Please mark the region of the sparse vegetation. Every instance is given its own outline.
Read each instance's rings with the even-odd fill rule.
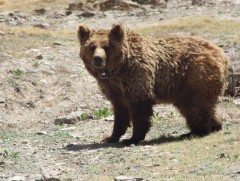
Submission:
[[[0,3],[0,10],[16,10],[14,9],[22,10],[26,11],[30,13],[34,13],[34,10],[38,7],[42,7],[46,8],[49,7],[59,9],[59,8],[63,8],[69,1],[65,0],[34,0],[36,1],[29,0],[25,0],[21,1],[15,0],[9,1],[1,0]],[[27,9],[25,8],[28,7]],[[1,6],[2,4],[2,8]]]
[[[113,113],[109,111],[105,106],[104,108],[100,108],[94,112],[93,111],[93,116],[98,119],[103,118],[105,118],[112,115]]]
[[[14,79],[12,78],[8,80],[8,83],[13,87],[16,92],[20,92],[20,87],[19,83]]]
[[[18,69],[14,70],[12,70],[12,72],[14,75],[19,77],[23,75],[24,72],[22,70]]]
[[[7,159],[15,159],[19,158],[19,152],[13,151],[9,152],[11,151],[4,150],[3,155],[4,158]]]
[[[84,113],[83,112],[80,116],[80,119],[83,120],[87,120],[89,118],[88,114]]]
[[[154,115],[152,117],[152,121],[155,122],[161,122],[163,118],[161,117],[159,113],[154,113]]]
[[[198,16],[207,14],[204,6],[192,8],[197,12],[197,16],[178,18],[171,16],[166,16],[160,22],[158,14],[150,15],[158,12],[153,9],[147,9],[142,17],[140,11],[135,14],[134,10],[114,14],[110,11],[106,13],[97,12],[91,19],[79,17],[80,11],[73,12],[69,17],[64,14],[70,2],[66,0],[0,0],[0,139],[0,181],[6,181],[16,175],[23,175],[28,180],[45,180],[36,177],[44,170],[50,178],[58,178],[62,180],[87,180],[112,181],[117,176],[121,175],[134,176],[150,180],[223,180],[240,180],[240,155],[239,151],[240,139],[240,106],[232,103],[237,98],[230,98],[225,101],[221,101],[218,106],[223,125],[223,130],[203,138],[197,138],[189,140],[181,139],[179,136],[188,132],[184,119],[172,106],[164,105],[157,107],[152,118],[153,125],[144,142],[136,146],[124,147],[120,144],[102,144],[101,140],[112,132],[113,122],[100,119],[112,115],[112,111],[107,108],[106,100],[100,96],[96,83],[86,71],[78,55],[79,51],[75,29],[79,23],[85,23],[94,28],[110,27],[112,23],[122,22],[130,29],[138,28],[138,32],[151,36],[163,36],[163,34],[178,34],[197,35],[219,43],[228,45],[231,49],[224,50],[235,55],[235,60],[239,61],[238,50],[240,39],[240,24],[237,18],[229,17],[229,12],[219,18],[219,14],[215,14],[214,18],[205,16]],[[79,108],[85,112],[94,114],[94,120],[88,120],[88,114],[79,115],[82,120],[73,125],[64,124],[60,126],[54,124],[54,119],[60,115],[66,115]],[[8,14],[15,12],[23,13],[18,17],[23,20],[19,26],[14,24],[17,20]],[[33,27],[34,23],[49,23],[49,29],[44,29]],[[46,15],[36,16],[34,9],[46,8]],[[189,11],[182,6],[179,11],[181,17],[187,15],[182,13]],[[43,58],[39,60],[35,59],[35,52],[43,54]],[[129,128],[123,139],[130,137],[133,129]],[[168,11],[159,11],[162,17]],[[55,42],[59,42],[64,45],[54,45]],[[3,18],[13,18],[11,22]],[[63,66],[67,71],[59,71]],[[126,21],[132,17],[135,21]],[[212,4],[209,9],[214,10]],[[92,3],[97,1],[87,0]],[[218,8],[218,12],[224,10]],[[75,25],[70,27],[71,23]],[[92,112],[97,107],[96,111]]]

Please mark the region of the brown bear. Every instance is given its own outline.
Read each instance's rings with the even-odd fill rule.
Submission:
[[[222,50],[208,41],[200,38],[188,36],[184,37],[178,36],[144,37],[137,33],[128,30],[121,25],[113,25],[112,30],[90,30],[86,25],[80,25],[77,32],[80,43],[80,56],[90,74],[95,77],[101,90],[112,104],[114,113],[114,125],[112,135],[103,140],[109,143],[118,142],[132,121],[133,130],[132,137],[123,141],[124,144],[136,144],[143,140],[151,125],[150,120],[153,113],[153,105],[161,103],[172,103],[181,113],[186,118],[187,124],[191,131],[189,134],[199,136],[204,136],[212,132],[221,130],[222,126],[216,111],[216,107],[219,96],[224,92],[226,78],[229,66],[229,59],[224,54]]]

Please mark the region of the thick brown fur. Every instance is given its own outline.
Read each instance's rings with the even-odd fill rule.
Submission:
[[[113,25],[112,30],[105,30],[93,31],[84,25],[80,25],[78,29],[78,37],[81,45],[80,52],[80,57],[82,58],[89,73],[96,78],[100,88],[105,95],[112,103],[115,117],[113,131],[112,135],[104,140],[106,142],[118,142],[120,138],[126,131],[131,121],[133,126],[132,138],[122,141],[127,144],[137,143],[144,139],[151,125],[150,120],[153,113],[152,105],[162,103],[171,103],[178,108],[178,109],[186,119],[188,127],[193,135],[204,136],[212,132],[221,130],[222,126],[216,111],[216,107],[218,98],[224,91],[229,64],[229,59],[224,54],[222,50],[208,41],[200,38],[188,36],[187,37],[175,36],[164,36],[156,38],[144,37],[134,32],[127,31],[122,25]]]

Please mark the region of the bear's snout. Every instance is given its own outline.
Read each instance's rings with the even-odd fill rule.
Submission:
[[[104,66],[105,66],[106,53],[105,53],[104,49],[100,48],[102,47],[97,47],[94,52],[93,57],[93,65],[98,68],[100,68]]]
[[[95,62],[93,62],[96,67],[101,67],[103,65],[103,61],[102,57],[98,56],[95,56],[93,61]]]

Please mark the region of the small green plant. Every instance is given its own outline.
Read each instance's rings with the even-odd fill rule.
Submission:
[[[15,151],[10,152],[6,150],[4,150],[3,155],[4,158],[7,159],[15,159],[19,158],[19,152],[15,152]]]
[[[167,116],[169,119],[173,119],[174,115],[174,112],[171,111]]]
[[[19,77],[22,76],[23,72],[22,70],[18,69],[14,70],[12,70],[12,72],[14,75]]]
[[[15,90],[17,92],[21,92],[20,86],[17,82],[17,81],[13,79],[9,79],[8,82]]]
[[[94,112],[93,113],[94,117],[99,119],[102,118],[104,118],[112,115],[114,114],[105,107],[103,108],[101,110],[101,108],[97,110]]]
[[[89,118],[88,114],[84,113],[83,112],[80,116],[80,120],[87,120]]]
[[[152,117],[151,118],[152,121],[155,122],[159,122],[163,119],[162,118],[159,114],[160,113],[154,113]]]

